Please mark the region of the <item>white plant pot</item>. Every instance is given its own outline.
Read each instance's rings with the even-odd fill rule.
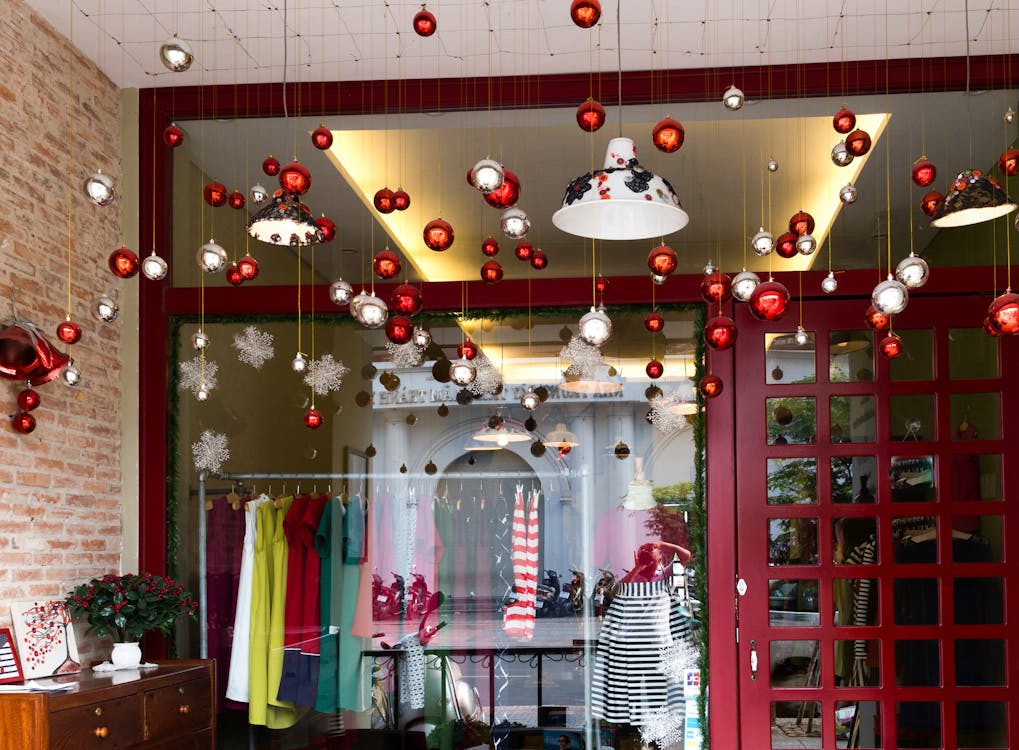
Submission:
[[[126,643],[114,642],[110,659],[113,666],[119,669],[125,669],[139,666],[141,662],[141,650],[138,642],[130,642]]]

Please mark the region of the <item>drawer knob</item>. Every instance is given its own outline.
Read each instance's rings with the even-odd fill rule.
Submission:
[[[180,705],[178,710],[180,714],[185,715],[190,714],[190,707],[187,703],[182,705]]]
[[[95,728],[94,733],[95,737],[100,738],[106,738],[108,735],[108,728],[104,726],[100,726]]]

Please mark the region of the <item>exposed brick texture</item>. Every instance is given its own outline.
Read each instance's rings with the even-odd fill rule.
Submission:
[[[0,626],[10,625],[8,602],[19,598],[60,597],[75,584],[98,574],[118,570],[121,552],[119,391],[120,351],[117,326],[96,322],[89,311],[95,297],[139,280],[118,281],[109,271],[106,256],[119,244],[119,203],[98,209],[86,200],[81,185],[87,175],[99,168],[120,184],[119,95],[112,82],[21,0],[0,3],[0,143],[0,182],[5,188],[5,208],[0,213],[0,322],[10,320],[12,290],[19,316],[34,323],[56,344],[55,328],[67,312],[68,219],[70,215],[72,242],[72,317],[83,327],[83,339],[69,349],[85,379],[78,389],[69,389],[60,379],[38,387],[43,402],[35,414],[39,425],[31,435],[16,435],[5,418],[17,410],[16,396],[25,384],[0,380],[0,520]],[[84,642],[78,629],[83,661],[95,661],[99,644]]]

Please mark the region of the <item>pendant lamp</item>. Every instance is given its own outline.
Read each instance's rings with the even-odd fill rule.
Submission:
[[[959,174],[953,183],[950,191],[933,215],[931,225],[939,228],[964,226],[979,223],[1003,216],[1015,210],[1017,206],[1016,202],[994,181],[990,179],[979,170],[965,170]]]

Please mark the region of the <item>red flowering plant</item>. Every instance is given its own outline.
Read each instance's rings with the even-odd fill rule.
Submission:
[[[103,637],[109,636],[118,642],[135,642],[148,630],[157,630],[168,636],[179,616],[196,617],[197,605],[190,592],[184,590],[183,586],[170,578],[146,573],[141,575],[129,574],[123,575],[109,574],[80,585],[68,594],[65,601],[69,612],[76,618],[84,617],[89,623],[88,633]]]

